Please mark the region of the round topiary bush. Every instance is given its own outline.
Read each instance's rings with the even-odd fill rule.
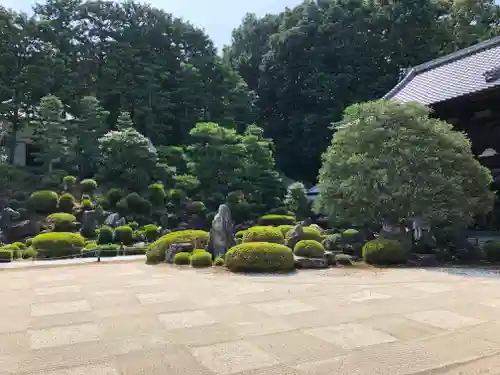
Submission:
[[[166,197],[166,193],[164,187],[164,185],[160,183],[156,183],[149,186],[149,194],[152,205],[153,204],[157,206],[164,206]]]
[[[180,252],[175,255],[173,261],[175,265],[189,265],[191,261],[191,254],[186,252]]]
[[[22,253],[22,258],[25,259],[36,258],[37,254],[37,252],[31,247],[27,247],[29,248],[24,249]]]
[[[237,239],[241,239],[243,238],[246,231],[247,230],[241,230],[237,232],[236,231],[235,238]]]
[[[294,226],[292,225],[281,225],[277,227],[282,233],[282,234],[285,239],[289,231],[293,229]]]
[[[80,189],[82,193],[84,193],[92,195],[96,190],[98,186],[97,182],[93,179],[85,179],[80,182]]]
[[[114,229],[108,226],[102,226],[99,230],[98,238],[97,243],[100,244],[110,244],[114,242]]]
[[[148,242],[153,242],[157,240],[160,234],[158,226],[157,226],[153,224],[147,224],[149,225],[145,225],[144,228],[145,236]]]
[[[204,251],[194,251],[191,256],[191,266],[197,268],[208,267],[212,266],[212,256],[209,252],[202,250]]]
[[[126,226],[121,226],[116,228],[115,231],[115,242],[119,243],[123,243],[125,245],[130,245],[134,242],[133,237],[133,230],[130,226],[124,225]]]
[[[149,215],[151,212],[152,206],[150,202],[146,199],[145,199],[137,193],[134,192],[129,194],[118,202],[117,206],[120,210],[122,214],[129,215],[137,215],[135,214],[144,215]]]
[[[192,201],[194,202],[190,202],[187,206],[187,210],[191,213],[194,214],[201,214],[205,212],[206,211],[206,207],[204,203],[200,201]]]
[[[252,242],[240,244],[228,250],[225,257],[225,264],[229,270],[236,272],[264,272],[289,271],[294,269],[294,258],[292,250],[284,245],[274,243],[262,242]]]
[[[79,254],[85,244],[85,240],[80,234],[68,232],[50,232],[37,235],[37,236],[32,239],[32,246],[37,252],[39,256],[47,258],[53,258],[70,256]]]
[[[272,227],[268,226],[257,226],[249,228],[245,232],[243,238],[243,243],[254,242],[267,242],[271,243],[284,244],[284,239],[281,231],[277,228]]]
[[[32,239],[34,238],[27,238],[25,241],[25,243],[26,247],[30,247],[32,244]]]
[[[70,213],[70,215],[73,211],[73,209],[75,204],[75,200],[73,195],[69,193],[63,193],[59,199],[58,207],[60,212]]]
[[[53,213],[47,217],[48,222],[54,225],[54,232],[69,232],[74,230],[75,228],[76,217],[68,213],[61,212],[57,213]]]
[[[295,246],[294,251],[295,255],[304,257],[319,258],[323,257],[325,254],[325,250],[322,244],[316,241],[312,240],[300,240]]]
[[[291,230],[287,232],[286,239],[286,245],[293,249],[298,241],[305,240],[311,240],[319,242],[322,242],[323,238],[321,233],[315,228],[313,227],[303,227],[303,233],[299,236],[297,237],[293,237],[293,234]]]
[[[24,243],[20,242],[15,242],[10,246],[14,246],[18,248],[16,249],[22,250],[26,249],[27,246]]]
[[[28,207],[33,211],[42,214],[49,214],[55,212],[57,209],[58,201],[58,197],[57,193],[53,191],[44,190],[42,191],[37,191],[31,194],[28,200]]]
[[[81,201],[81,206],[84,211],[90,211],[94,209],[94,205],[92,201],[89,199],[85,199]]]
[[[342,232],[342,242],[346,244],[352,244],[360,241],[361,240],[359,231],[355,229],[347,229]]]
[[[224,258],[220,257],[216,257],[213,263],[213,265],[218,267],[219,266],[224,266],[225,263]]]
[[[68,176],[63,177],[63,185],[65,190],[71,190],[75,185],[77,181],[76,177],[68,175]]]
[[[124,194],[123,190],[116,188],[111,188],[106,194],[106,202],[109,208],[115,208],[118,202],[123,198],[125,194]]]
[[[174,232],[165,235],[157,240],[150,246],[147,252],[147,261],[150,263],[155,263],[165,261],[165,252],[172,244],[186,242],[193,243],[194,248],[204,248],[208,242],[208,232],[197,230],[184,230],[180,231]]]
[[[499,262],[500,260],[500,241],[492,241],[484,244],[483,249],[484,255],[487,261],[494,262]]]
[[[378,239],[367,242],[362,249],[362,254],[366,263],[377,265],[393,265],[406,263],[409,254],[407,250],[403,247],[399,241],[386,239]]]
[[[258,222],[260,226],[261,225],[279,226],[282,225],[293,225],[295,222],[295,217],[293,216],[283,215],[269,214],[261,217]]]
[[[134,222],[130,222],[126,224],[131,227],[133,230],[137,230],[139,228],[139,224],[137,222],[133,221]]]

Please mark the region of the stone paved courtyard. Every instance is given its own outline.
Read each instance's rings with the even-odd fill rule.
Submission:
[[[500,279],[458,276],[436,271],[397,269],[380,271],[331,269],[322,271],[304,271],[291,276],[231,275],[223,271],[180,269],[165,265],[148,266],[140,262],[117,264],[98,264],[40,269],[0,271],[0,374],[73,375],[182,375],[238,374],[243,375],[421,374],[500,374]]]

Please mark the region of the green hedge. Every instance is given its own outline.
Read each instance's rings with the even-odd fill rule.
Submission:
[[[189,242],[193,243],[195,248],[204,248],[208,241],[208,232],[197,230],[184,230],[167,234],[156,241],[150,246],[147,252],[147,261],[150,263],[157,263],[165,260],[165,252],[173,243]]]
[[[7,262],[12,262],[14,258],[12,250],[3,248],[0,248],[0,262],[4,263]]]
[[[488,242],[484,244],[483,249],[484,255],[487,261],[494,262],[499,262],[500,260],[500,241],[491,241],[493,242]]]
[[[32,239],[32,246],[37,252],[40,257],[45,257],[49,258],[62,257],[79,254],[85,243],[84,238],[79,234],[68,232],[50,232],[37,235],[37,236]]]
[[[297,242],[303,240],[311,240],[319,242],[322,242],[323,238],[322,234],[315,228],[313,227],[303,227],[303,234],[297,238],[292,239],[292,231],[289,231],[286,236],[286,241],[287,245],[291,248],[294,248]]]
[[[312,240],[300,240],[295,246],[294,251],[295,255],[304,257],[319,258],[325,256],[325,250],[322,244],[316,241]]]
[[[213,263],[214,266],[224,266],[225,263],[224,258],[220,257],[216,257]]]
[[[246,230],[243,236],[243,243],[254,242],[267,242],[271,243],[284,244],[284,239],[282,233],[278,228],[267,226],[256,226],[250,228]]]
[[[28,206],[32,211],[43,214],[51,214],[57,210],[58,202],[58,197],[57,192],[45,190],[37,191],[31,194],[28,200]]]
[[[202,250],[204,251],[194,251],[191,256],[191,266],[197,268],[208,267],[212,266],[212,256],[209,252]]]
[[[377,265],[388,265],[405,264],[408,258],[409,253],[401,244],[399,241],[386,239],[377,239],[368,242],[363,246],[362,253],[364,259],[366,263]]]
[[[230,249],[226,254],[225,259],[225,263],[228,269],[235,272],[264,272],[287,271],[294,269],[294,258],[292,250],[286,246],[279,244],[264,242],[252,242],[238,245]]]
[[[69,213],[71,214],[73,211],[75,203],[75,200],[73,195],[69,193],[63,193],[59,199],[58,208],[60,212]]]
[[[125,245],[131,245],[134,241],[132,228],[130,226],[124,225],[126,226],[121,226],[116,228],[114,232],[115,236],[115,242],[119,243],[123,243]]]
[[[277,227],[282,233],[282,234],[285,239],[289,231],[293,229],[295,227],[292,225],[281,225]]]
[[[75,228],[76,217],[68,213],[60,212],[58,213],[54,213],[48,216],[47,219],[49,223],[54,224],[54,231],[59,232],[66,232],[73,231]]]
[[[148,242],[153,242],[157,240],[159,236],[160,232],[158,226],[154,224],[149,224],[144,226],[144,230],[146,238]]]
[[[293,216],[283,215],[270,214],[260,217],[258,223],[263,226],[268,225],[272,226],[289,225],[293,225],[295,222],[296,218]]]
[[[80,189],[82,193],[91,194],[93,194],[97,188],[98,185],[96,181],[92,179],[86,179],[80,182]]]
[[[191,254],[186,252],[180,252],[182,253],[178,253],[174,256],[173,263],[176,265],[186,265],[190,264],[191,258]]]
[[[102,226],[99,230],[98,238],[97,243],[100,244],[110,244],[114,242],[114,229],[109,226]]]

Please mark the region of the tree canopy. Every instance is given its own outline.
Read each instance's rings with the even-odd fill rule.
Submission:
[[[460,225],[470,223],[475,215],[486,213],[492,208],[493,194],[490,189],[492,179],[490,171],[474,158],[469,140],[463,133],[455,131],[449,123],[429,117],[430,108],[414,103],[406,104],[382,100],[353,105],[346,109],[342,122],[342,128],[335,133],[331,144],[323,156],[323,163],[319,178],[319,196],[315,204],[318,211],[326,214],[335,222],[354,224],[380,223],[385,219],[406,219],[417,216],[429,218],[434,224]]]

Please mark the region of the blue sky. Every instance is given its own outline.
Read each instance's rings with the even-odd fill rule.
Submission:
[[[301,3],[303,0],[251,0],[247,1],[237,0],[156,0],[148,2],[155,6],[186,20],[199,27],[203,28],[219,48],[231,42],[231,31],[240,24],[241,20],[247,12],[252,12],[258,15],[263,15],[267,13],[276,13],[285,9],[285,7],[292,7]],[[29,12],[36,0],[0,0],[1,5],[16,10],[21,10]]]

